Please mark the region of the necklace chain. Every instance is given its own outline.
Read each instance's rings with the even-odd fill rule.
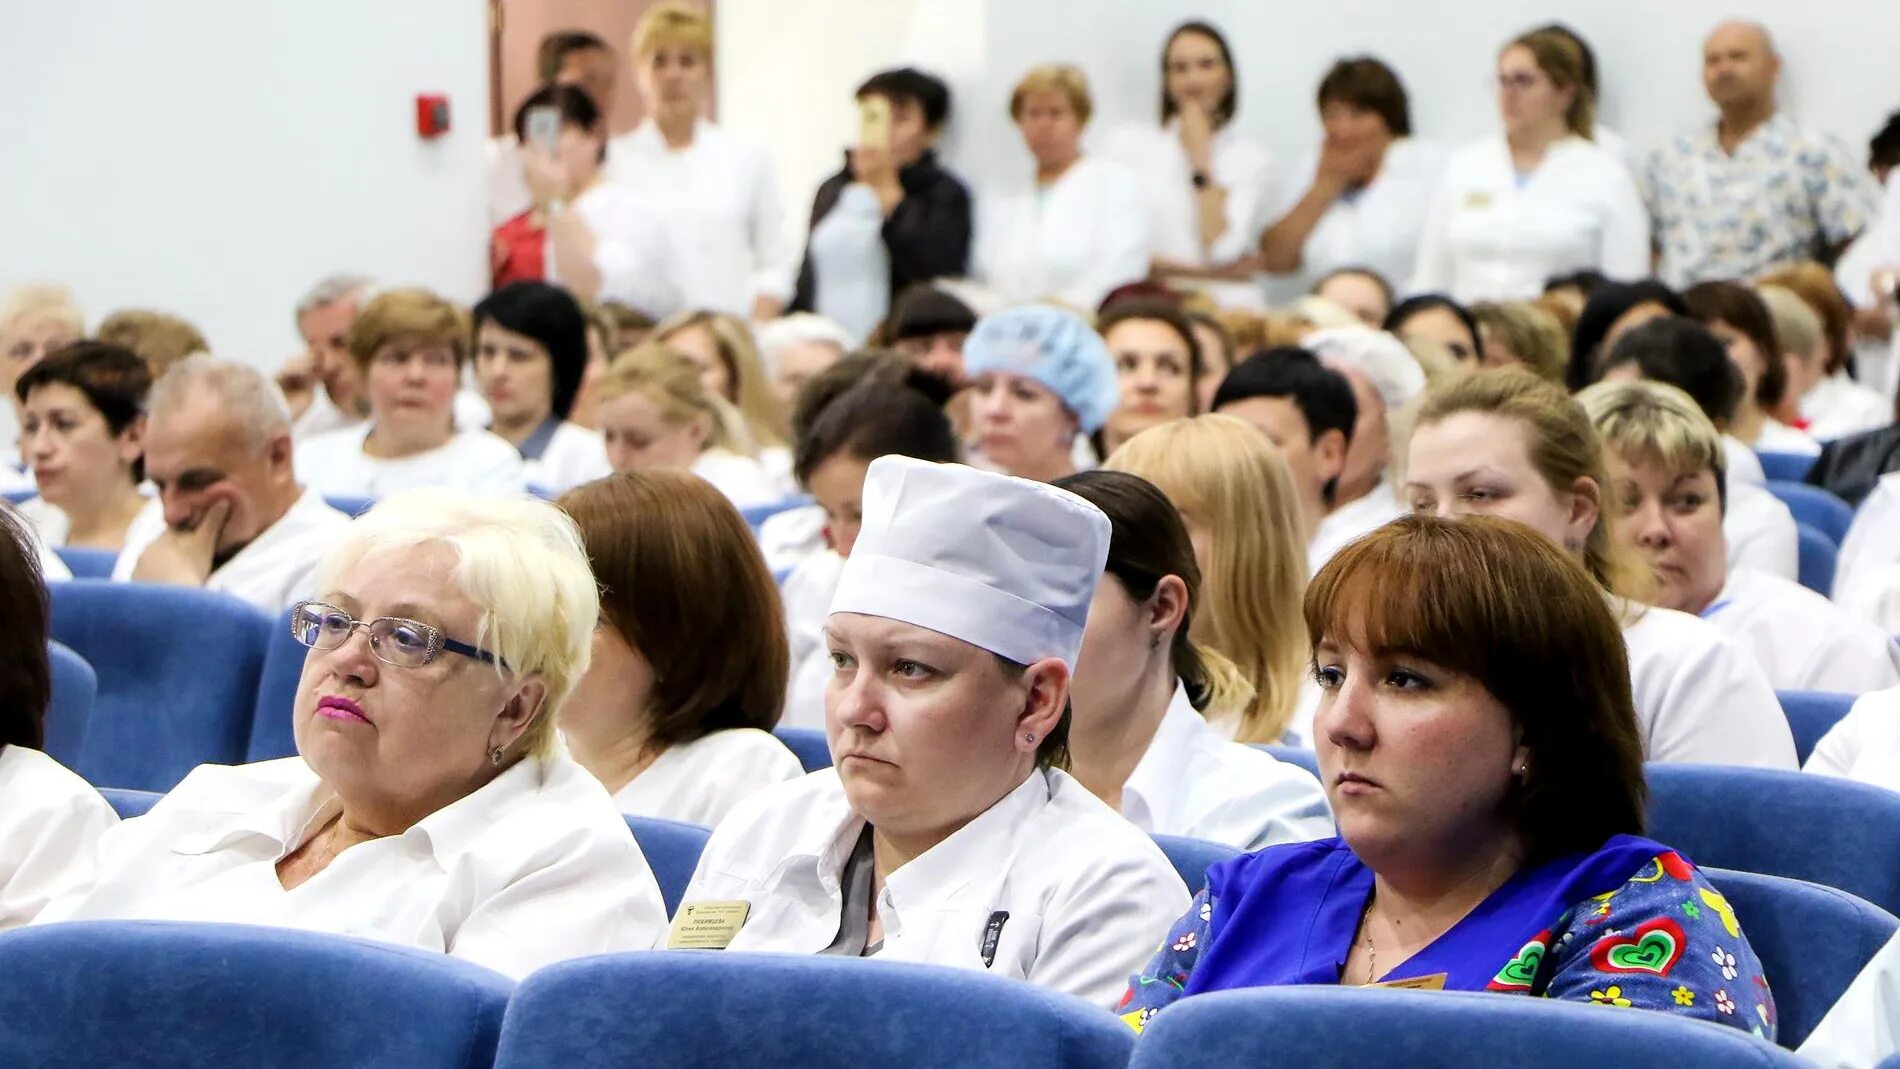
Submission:
[[[1375,982],[1379,974],[1377,970],[1376,951],[1372,936],[1371,916],[1376,898],[1370,895],[1362,917],[1361,926],[1364,934],[1363,943],[1367,957],[1367,971],[1364,983],[1369,985]]]

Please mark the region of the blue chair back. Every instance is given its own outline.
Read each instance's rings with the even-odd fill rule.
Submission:
[[[1806,524],[1825,534],[1838,546],[1843,542],[1854,517],[1854,510],[1846,502],[1827,490],[1800,482],[1782,481],[1770,478],[1765,487],[1788,507],[1797,523]]]
[[[1758,451],[1757,456],[1760,461],[1767,480],[1799,483],[1804,480],[1818,458],[1814,455],[1765,451]]]
[[[825,733],[815,729],[780,727],[774,729],[773,734],[796,756],[807,773],[832,767],[832,760]]]
[[[274,619],[265,641],[264,655],[252,711],[245,759],[251,762],[292,756],[296,751],[293,729],[292,711],[298,682],[309,650],[292,636],[288,611]]]
[[[670,917],[677,909],[711,833],[709,829],[690,823],[626,815],[625,819],[659,886],[667,913]]]
[[[627,1066],[777,1069],[787,1066],[902,1066],[911,1069],[981,1066],[992,1069],[1124,1069],[1134,1034],[1102,1008],[1052,991],[968,970],[826,956],[687,951],[655,951],[575,959],[543,968],[522,981],[508,1007],[494,1069]]]
[[[268,1064],[279,1069],[314,1069],[341,1066],[399,1069],[461,1069],[490,1065],[512,983],[505,977],[440,953],[295,930],[236,925],[107,920],[26,927],[0,935],[0,1063],[9,1066],[228,1066]]]
[[[110,804],[121,819],[129,819],[144,815],[164,796],[156,792],[112,788],[101,788],[100,793]]]
[[[1798,761],[1805,764],[1821,738],[1845,716],[1857,699],[1856,695],[1814,691],[1777,691],[1778,697],[1794,738]]]
[[[1156,834],[1151,837],[1167,857],[1191,892],[1197,893],[1206,886],[1206,871],[1214,864],[1241,855],[1241,851],[1227,845],[1193,838]]]
[[[1892,913],[1900,908],[1900,793],[1833,777],[1768,769],[1688,764],[1649,764],[1646,769],[1649,790],[1648,835],[1677,849],[1697,865],[1759,873],[1818,883],[1851,893]]]
[[[72,547],[56,547],[54,552],[75,579],[110,579],[119,556],[109,551]]]
[[[0,494],[5,500],[15,505],[21,504],[37,496],[37,491],[32,489],[6,491]]]
[[[1792,1054],[1735,1028],[1656,1012],[1610,1012],[1599,1006],[1481,993],[1300,985],[1225,991],[1185,998],[1154,1016],[1137,1045],[1128,1069],[1173,1069],[1180,1066],[1298,1066],[1304,1069],[1357,1069],[1364,1066],[1404,1066],[1408,1069],[1469,1069],[1473,1066],[1537,1066],[1543,1069],[1720,1069],[1792,1069],[1805,1064]]]
[[[198,589],[92,580],[77,580],[50,585],[52,633],[94,667],[99,691],[76,770],[94,785],[167,791],[197,764],[242,762],[261,668],[268,622],[261,612],[239,599]]]
[[[1278,760],[1297,766],[1310,772],[1317,779],[1320,775],[1317,760],[1317,756],[1314,750],[1278,744],[1254,744],[1256,748],[1266,751]]]
[[[75,768],[80,760],[98,688],[97,676],[92,667],[73,650],[56,641],[48,641],[48,653],[51,670],[51,694],[44,724],[43,751],[69,768]]]
[[[739,510],[746,523],[755,533],[769,519],[777,514],[808,506],[814,502],[807,496],[798,496],[773,503],[743,508]]]
[[[1730,903],[1764,969],[1777,1010],[1777,1042],[1788,1049],[1798,1048],[1864,967],[1900,928],[1900,919],[1852,895],[1816,884],[1752,873],[1706,868],[1705,874]]]
[[[1798,580],[1801,585],[1826,597],[1831,597],[1838,562],[1839,548],[1836,542],[1820,531],[1804,523],[1797,522]]]
[[[325,500],[330,506],[353,518],[361,515],[376,504],[375,499],[370,497],[348,496],[341,495],[333,496],[326,495]]]

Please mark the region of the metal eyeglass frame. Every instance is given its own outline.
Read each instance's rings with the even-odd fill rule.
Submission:
[[[380,660],[394,667],[420,667],[433,662],[445,650],[508,670],[508,664],[493,654],[480,648],[449,637],[436,627],[413,619],[398,617],[379,617],[360,621],[338,607],[312,598],[294,603],[290,613],[290,629],[293,636],[300,644],[312,649],[336,649],[348,641],[348,633],[336,646],[320,647],[305,640],[299,622],[307,608],[318,607],[349,619],[349,635],[359,628],[364,629],[372,652]],[[419,664],[407,664],[395,661],[384,655],[376,634],[371,628],[383,622],[411,626],[429,637],[428,652]]]

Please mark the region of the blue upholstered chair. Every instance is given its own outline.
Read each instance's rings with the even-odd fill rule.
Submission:
[[[1134,1041],[1132,1033],[1104,1009],[1060,994],[974,971],[826,956],[658,951],[577,959],[549,966],[524,979],[509,1004],[494,1069],[599,1069],[635,1065],[666,1069],[713,1065],[726,1069],[780,1069],[787,1066],[1030,1069],[1123,1069]]]
[[[1653,1012],[1607,1010],[1599,1006],[1476,992],[1415,991],[1307,985],[1227,991],[1185,998],[1159,1013],[1144,1030],[1128,1069],[1173,1069],[1180,1066],[1298,1066],[1304,1069],[1359,1069],[1366,1066],[1404,1066],[1408,1069],[1469,1069],[1474,1066],[1535,1066],[1546,1069],[1770,1069],[1804,1065],[1790,1053],[1735,1028]]]
[[[1864,967],[1900,927],[1896,917],[1850,894],[1816,884],[1770,876],[1719,869],[1704,869],[1705,874],[1729,902],[1764,968],[1777,1008],[1778,1043],[1793,1050],[1800,1045]]]
[[[288,612],[273,619],[267,638],[258,686],[255,694],[246,750],[246,761],[269,760],[293,755],[296,751],[293,729],[292,710],[301,673],[309,650],[295,639],[290,629]]]
[[[798,759],[807,773],[832,766],[832,760],[825,733],[815,729],[779,727],[772,732]]]
[[[1845,716],[1857,699],[1857,695],[1815,691],[1778,691],[1778,697],[1794,738],[1798,760],[1805,764],[1821,738]]]
[[[756,533],[767,520],[780,513],[808,506],[814,502],[808,496],[798,496],[781,501],[763,505],[751,506],[740,509],[741,515],[752,530]]]
[[[330,506],[354,518],[369,510],[376,502],[374,498],[353,496],[331,496],[326,495],[325,500]]]
[[[7,491],[0,493],[0,497],[15,505],[21,504],[37,496],[37,491],[29,489]],[[9,469],[12,465],[6,465]]]
[[[110,551],[72,547],[56,547],[53,552],[65,564],[74,579],[110,579],[118,556]]]
[[[502,975],[438,953],[288,929],[140,921],[66,923],[24,928],[0,935],[0,1066],[263,1066],[292,1069],[344,1066],[397,1069],[463,1069],[490,1065],[512,983]]]
[[[1843,542],[1854,517],[1854,510],[1846,502],[1827,490],[1800,482],[1771,479],[1765,484],[1766,488],[1788,507],[1797,523],[1806,524],[1827,535],[1837,546]]]
[[[98,690],[97,676],[91,666],[70,648],[55,641],[47,643],[51,672],[51,694],[44,724],[43,751],[70,768],[76,767],[82,755],[84,742]]]
[[[1758,451],[1756,456],[1760,460],[1766,480],[1801,483],[1818,458],[1814,455],[1768,451],[1764,452]]]
[[[1191,892],[1197,893],[1206,886],[1206,872],[1213,864],[1238,856],[1242,852],[1227,845],[1194,838],[1156,834],[1151,837],[1167,857]]]
[[[118,788],[101,788],[100,793],[110,804],[121,819],[129,819],[144,815],[163,797],[161,793]]]
[[[675,912],[697,866],[699,858],[710,836],[709,829],[696,824],[627,815],[625,819],[658,883],[668,916]]]
[[[1797,522],[1798,580],[1801,585],[1826,597],[1831,596],[1838,563],[1839,545],[1819,530],[1805,523]]]
[[[98,694],[76,770],[94,785],[168,791],[194,766],[205,762],[236,763],[244,759],[269,622],[261,612],[237,598],[197,589],[76,579],[51,585],[52,636],[85,658],[98,676]]]
[[[1279,760],[1307,770],[1318,779],[1319,775],[1316,752],[1311,749],[1275,744],[1254,744],[1256,748],[1264,750]]]
[[[1833,777],[1767,769],[1691,764],[1649,764],[1646,769],[1649,790],[1648,835],[1679,850],[1696,864],[1810,881],[1848,892],[1892,913],[1900,906],[1900,793]]]

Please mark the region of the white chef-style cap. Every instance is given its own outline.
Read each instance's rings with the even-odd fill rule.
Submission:
[[[1427,388],[1423,370],[1406,345],[1390,332],[1363,326],[1347,326],[1314,331],[1301,339],[1301,346],[1316,354],[1325,365],[1341,371],[1351,370],[1364,374],[1389,411],[1402,408]]]
[[[922,627],[971,644],[1021,665],[1056,656],[1075,668],[1092,597],[1105,566],[1111,530],[1107,517],[1091,502],[1051,485],[951,464],[887,455],[871,461],[863,487],[861,531],[844,568],[829,612],[866,614]]]

